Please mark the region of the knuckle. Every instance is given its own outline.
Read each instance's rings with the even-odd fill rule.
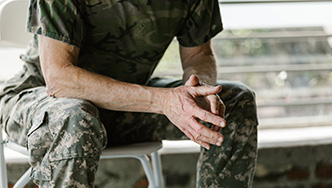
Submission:
[[[197,140],[201,137],[201,134],[197,134],[194,139]]]
[[[215,134],[210,134],[209,137],[211,140],[215,138],[216,138]]]
[[[207,118],[207,113],[203,112],[201,116],[202,120],[206,120]]]
[[[193,127],[196,127],[192,125],[195,125],[193,123],[194,123],[197,121],[195,117],[194,116],[190,116],[189,119],[190,124],[187,125]],[[192,123],[190,122],[194,122]]]
[[[193,129],[194,127],[195,132],[196,131],[202,128],[202,126],[200,122],[202,121],[202,118],[198,117],[192,117],[191,120],[190,124]]]
[[[187,135],[189,139],[195,141],[195,138],[189,133],[185,134]]]
[[[182,129],[184,130],[182,131],[189,139],[194,140],[194,136],[186,129]]]
[[[201,126],[197,127],[196,131],[198,134],[202,134],[203,130],[203,128],[204,127]]]

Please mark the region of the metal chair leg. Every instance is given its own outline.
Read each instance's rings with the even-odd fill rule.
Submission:
[[[134,156],[138,159],[139,159],[143,167],[147,177],[149,184],[148,188],[156,188],[156,185],[155,180],[153,176],[153,172],[150,164],[149,161],[148,157],[145,155],[136,155],[138,156]]]
[[[0,169],[1,167],[0,172],[0,180],[1,180],[0,184],[1,188],[6,188],[8,187],[7,176],[6,165],[4,155],[4,145],[5,143],[3,139],[2,130],[2,126],[0,126]]]
[[[151,154],[152,159],[152,163],[154,171],[154,175],[156,179],[155,178],[156,183],[156,187],[161,188],[163,188],[164,187],[162,175],[161,164],[160,156],[157,151]]]
[[[22,188],[29,183],[30,179],[31,170],[31,166],[24,174],[25,175],[21,176],[21,178],[17,181],[13,187],[14,188]]]

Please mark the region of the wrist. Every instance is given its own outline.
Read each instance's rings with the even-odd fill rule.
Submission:
[[[154,91],[151,93],[153,93],[152,95],[151,102],[152,112],[160,114],[164,114],[164,108],[167,104],[167,100],[169,95],[169,93],[172,88],[153,88]]]

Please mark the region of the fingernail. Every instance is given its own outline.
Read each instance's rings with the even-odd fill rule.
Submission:
[[[223,120],[220,124],[221,127],[225,127],[225,122]]]
[[[216,144],[217,146],[221,146],[221,142],[217,142]]]
[[[208,146],[203,146],[208,150],[211,148]]]
[[[222,143],[223,141],[223,137],[221,137],[218,139],[218,143]]]

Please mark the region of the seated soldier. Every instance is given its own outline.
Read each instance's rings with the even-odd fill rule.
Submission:
[[[31,176],[36,184],[43,188],[50,187],[94,187],[95,174],[103,148],[115,145],[166,139],[190,139],[202,146],[201,153],[197,167],[197,187],[230,188],[251,187],[257,154],[257,124],[255,98],[254,93],[243,84],[230,82],[216,82],[216,62],[212,52],[210,39],[223,29],[217,0],[97,0],[82,1],[78,0],[30,0],[28,22],[28,31],[35,34],[26,52],[21,58],[25,62],[23,70],[4,85],[0,90],[1,123],[4,127],[9,139],[27,147],[30,153]],[[174,37],[178,38],[184,79],[180,81],[158,78],[150,78],[156,66]]]

